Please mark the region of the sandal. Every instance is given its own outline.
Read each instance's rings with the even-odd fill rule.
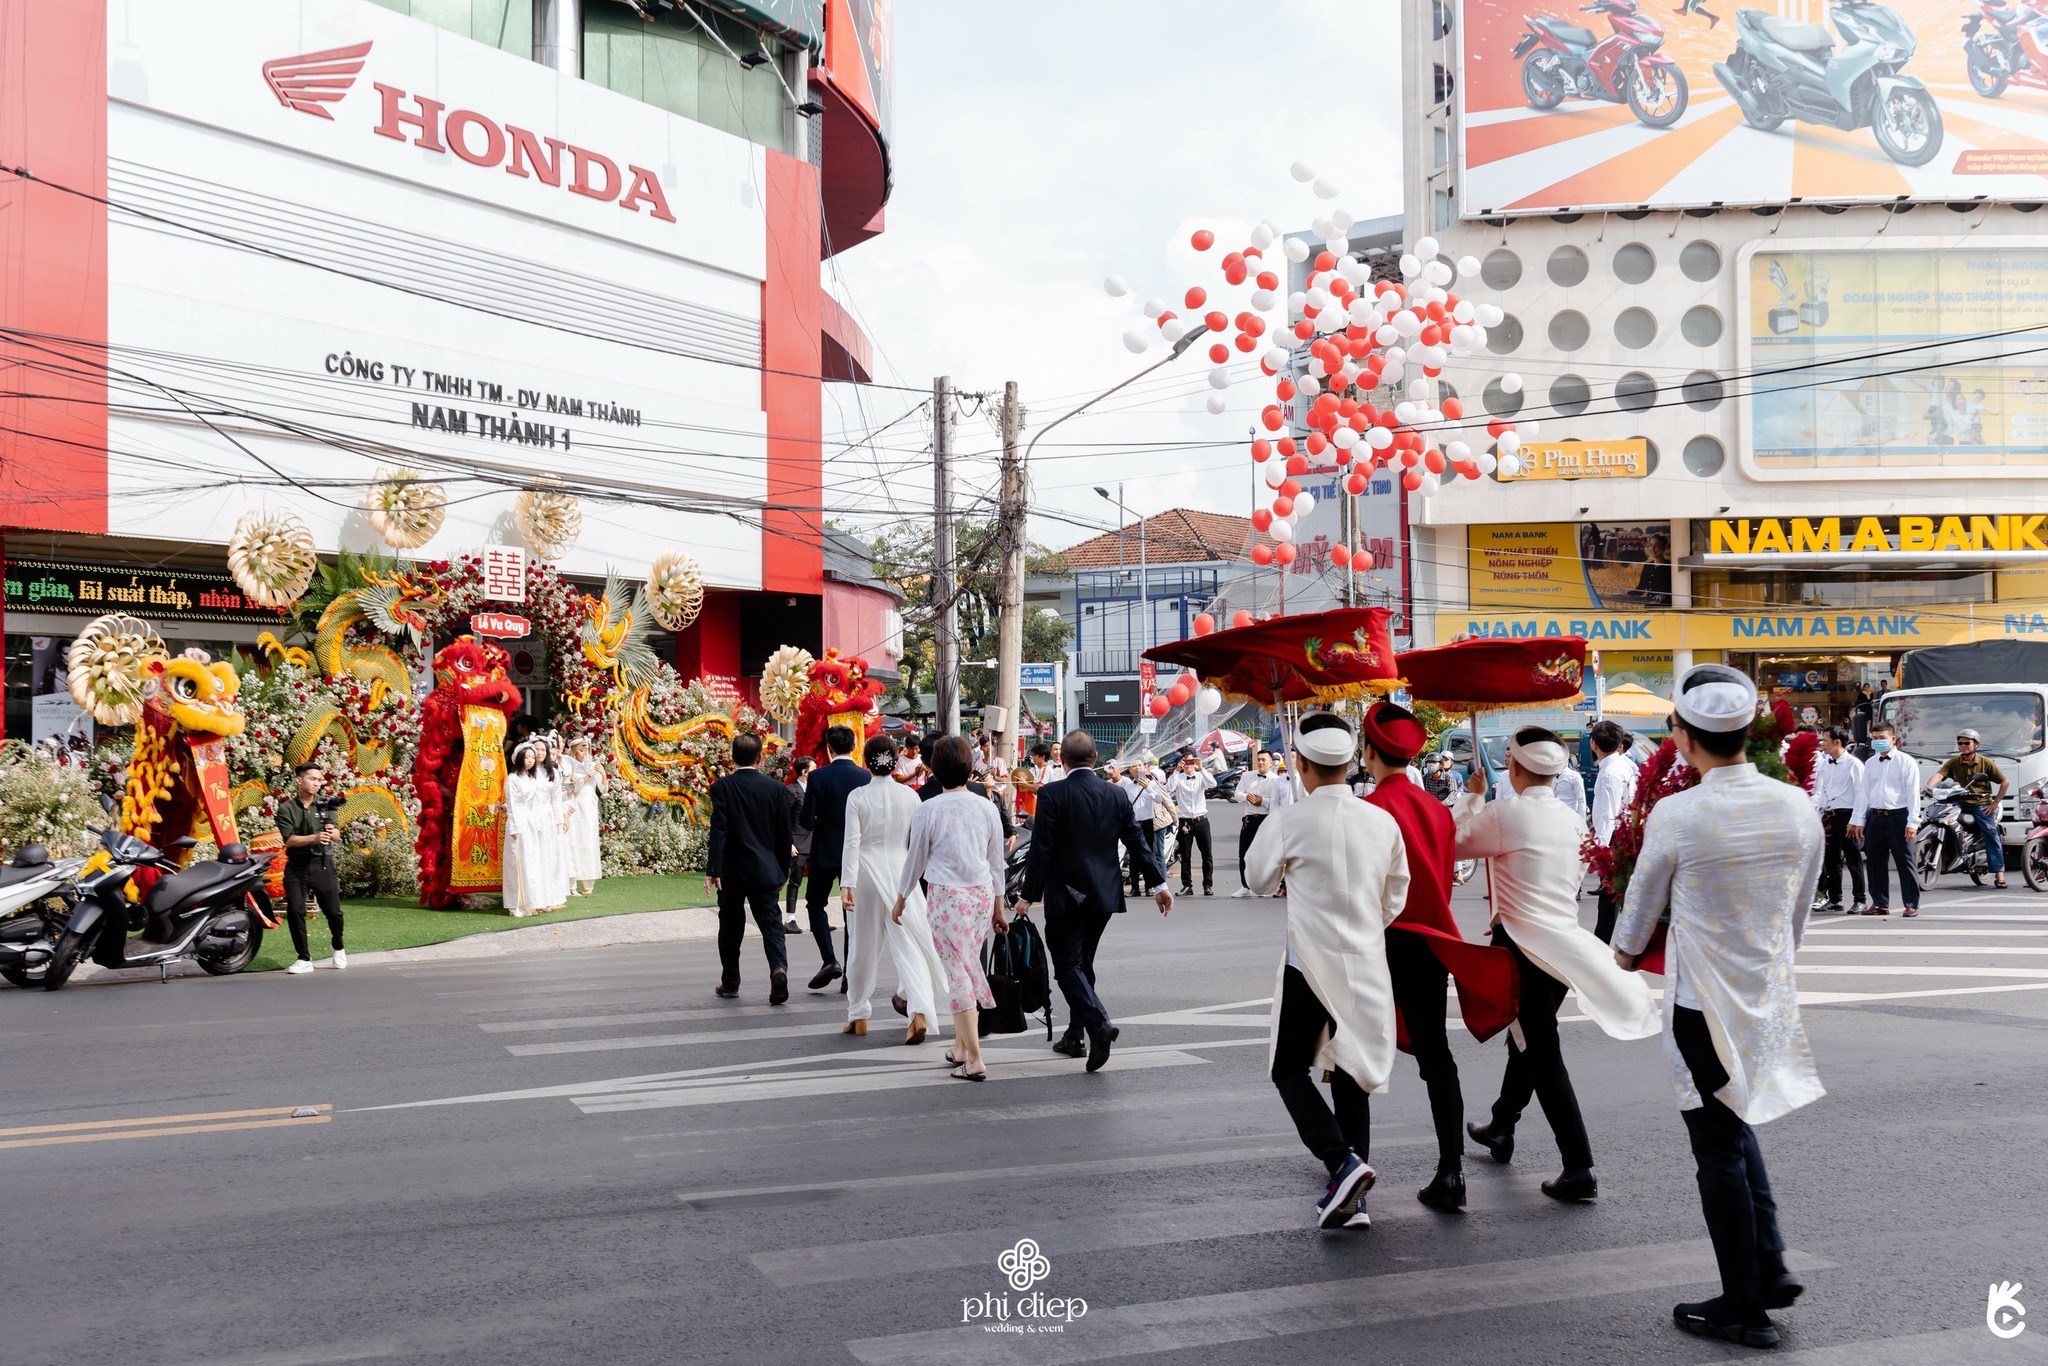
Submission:
[[[950,1066],[965,1066],[965,1060],[954,1055],[953,1050],[949,1047],[943,1052],[943,1063]]]
[[[986,1068],[981,1072],[969,1073],[964,1070],[965,1063],[949,1072],[949,1076],[954,1079],[978,1082],[986,1081]]]

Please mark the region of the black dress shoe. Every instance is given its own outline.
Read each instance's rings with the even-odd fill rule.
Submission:
[[[1754,1348],[1774,1348],[1780,1343],[1779,1331],[1761,1309],[1744,1312],[1729,1302],[1724,1295],[1705,1302],[1681,1303],[1674,1307],[1673,1318],[1676,1326],[1691,1334],[1723,1340]]]
[[[1086,1071],[1092,1072],[1102,1069],[1110,1055],[1111,1047],[1120,1032],[1114,1027],[1107,1027],[1100,1029],[1089,1029],[1088,1034],[1088,1046]]]
[[[1782,1256],[1766,1255],[1761,1260],[1762,1297],[1764,1309],[1782,1309],[1791,1307],[1804,1290],[1804,1285],[1784,1266]]]
[[[714,996],[727,999],[736,998],[739,994],[739,988],[735,986],[728,986],[722,982],[714,987]]]
[[[844,975],[840,965],[834,962],[824,964],[808,983],[808,988],[812,990],[822,990],[834,980]]]
[[[1545,1195],[1560,1201],[1589,1201],[1597,1197],[1597,1180],[1590,1169],[1574,1172],[1566,1172],[1555,1178],[1542,1182],[1540,1188]]]
[[[772,970],[771,975],[771,989],[769,1000],[770,1005],[780,1005],[786,1003],[789,997],[788,975],[782,970]]]
[[[1420,1202],[1431,1208],[1447,1212],[1462,1209],[1466,1203],[1466,1185],[1461,1171],[1439,1172],[1430,1184],[1419,1192],[1417,1197]]]
[[[1194,895],[1192,886],[1182,886],[1179,890],[1178,895],[1185,897],[1191,897]]]
[[[908,1014],[907,1007],[907,999],[903,996],[898,994],[892,996],[891,1001],[892,1006],[896,1013],[907,1018]]]
[[[1498,1133],[1490,1126],[1467,1124],[1466,1131],[1473,1141],[1486,1150],[1493,1161],[1504,1165],[1510,1161],[1514,1150],[1515,1141],[1513,1133]]]
[[[1063,1037],[1051,1046],[1053,1051],[1068,1057],[1079,1059],[1087,1056],[1088,1048],[1082,1037]]]

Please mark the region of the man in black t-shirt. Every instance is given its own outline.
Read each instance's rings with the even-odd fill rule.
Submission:
[[[295,975],[313,971],[305,922],[309,894],[316,902],[327,923],[334,952],[332,961],[338,970],[347,966],[337,872],[331,848],[340,838],[333,815],[312,809],[327,783],[324,771],[310,761],[295,768],[296,793],[277,806],[276,823],[287,853],[283,883],[287,900],[287,923],[297,958],[285,971]]]

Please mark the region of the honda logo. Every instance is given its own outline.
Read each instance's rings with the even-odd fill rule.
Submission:
[[[369,41],[355,45],[269,61],[261,68],[264,79],[284,106],[331,121],[333,117],[326,106],[341,99],[353,85],[372,46]]]

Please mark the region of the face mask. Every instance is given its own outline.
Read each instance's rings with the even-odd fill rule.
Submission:
[[[1892,740],[1879,738],[1871,740],[1871,746],[1874,752],[1882,754],[1888,752],[1892,749]]]

